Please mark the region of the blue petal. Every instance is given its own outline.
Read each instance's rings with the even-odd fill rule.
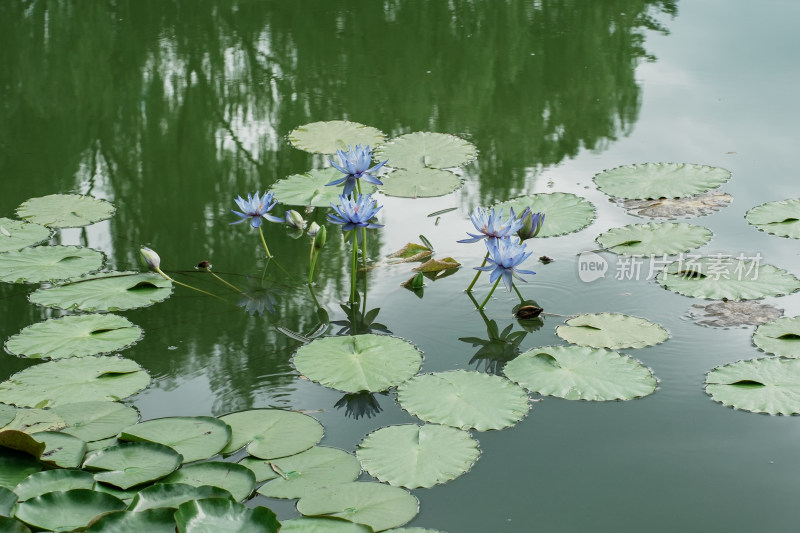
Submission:
[[[512,288],[512,271],[510,270],[505,270],[502,274],[503,281],[505,285],[507,290],[510,292]]]
[[[283,223],[284,219],[268,214],[267,215],[266,213],[261,216],[272,222]]]
[[[346,180],[347,180],[349,176],[346,176],[339,179],[337,179],[326,184],[326,186],[333,186],[338,185],[342,183]]]
[[[260,227],[262,222],[262,218],[260,217],[252,217],[251,220],[251,226],[254,228],[258,228]]]
[[[378,185],[383,185],[383,182],[373,176],[369,174],[363,174],[362,179],[366,182]]]

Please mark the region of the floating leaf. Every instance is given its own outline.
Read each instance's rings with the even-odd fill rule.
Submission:
[[[346,150],[348,146],[365,145],[374,146],[383,142],[385,138],[384,134],[375,128],[354,122],[334,120],[330,121],[315,122],[303,125],[290,132],[288,136],[290,143],[296,148],[310,153],[335,154],[337,150]]]
[[[54,228],[81,227],[110,218],[115,210],[114,206],[109,202],[89,196],[70,194],[54,194],[47,196],[29,199],[22,203],[17,209],[17,216],[29,222],[35,223]]]
[[[345,519],[336,517],[303,517],[284,521],[281,522],[281,533],[375,533],[372,528],[363,524],[357,524]]]
[[[126,490],[137,485],[163,478],[173,472],[180,466],[182,459],[181,455],[165,445],[146,442],[128,442],[94,452],[88,455],[83,466],[87,470],[98,471],[94,475],[96,481],[107,483]]]
[[[365,470],[380,481],[408,488],[429,487],[450,481],[467,472],[479,457],[480,453],[477,442],[465,431],[451,427],[427,424],[420,426],[412,423],[381,428],[367,435],[358,446],[356,453]]]
[[[721,301],[703,305],[694,305],[689,309],[688,314],[697,324],[705,326],[726,328],[731,327],[742,327],[762,324],[776,319],[782,316],[783,310],[767,304],[763,304],[756,301]]]
[[[549,237],[562,235],[579,231],[589,225],[595,217],[595,208],[593,204],[581,197],[570,193],[556,192],[552,193],[539,193],[517,198],[493,205],[494,210],[505,209],[505,215],[509,215],[508,209],[513,208],[517,216],[523,213],[526,207],[530,207],[532,212],[541,212],[545,214],[545,220],[537,237]]]
[[[40,457],[40,461],[63,468],[71,468],[80,466],[86,451],[86,443],[80,439],[64,433],[58,432],[49,431],[36,433],[35,439],[47,445]]]
[[[231,438],[231,429],[225,422],[213,417],[197,416],[199,417],[169,417],[145,421],[129,427],[121,432],[119,436],[119,440],[154,442],[168,446],[183,456],[183,462],[186,463],[209,458],[217,454],[227,445]]]
[[[414,243],[407,243],[404,247],[386,257],[396,260],[392,263],[400,263],[416,261],[420,261],[431,256],[433,252],[429,247]]]
[[[704,245],[710,240],[713,234],[705,227],[683,223],[671,223],[667,222],[657,223],[652,222],[644,224],[633,224],[617,228],[613,228],[597,237],[596,241],[604,249],[617,254],[633,256],[655,256],[672,255],[686,252]]]
[[[29,525],[47,530],[70,531],[80,527],[84,527],[96,517],[109,512],[123,510],[126,506],[122,501],[110,495],[86,489],[71,489],[73,490],[51,492],[30,499],[24,502],[19,503],[16,510],[16,517]]]
[[[100,401],[69,403],[54,407],[51,411],[62,417],[67,426],[60,431],[74,436],[86,442],[98,441],[116,436],[121,430],[134,424],[138,421],[139,415],[136,409],[116,402]]]
[[[573,400],[605,401],[614,400],[628,400],[648,395],[654,392],[657,382],[651,371],[633,358],[606,349],[575,346],[547,346],[529,350],[506,364],[504,372],[509,378],[532,392]]]
[[[232,428],[232,437],[221,453],[226,454],[233,453],[247,444],[247,452],[254,456],[264,459],[270,459],[289,456],[305,451],[318,443],[323,435],[323,426],[311,416],[296,412],[277,409],[255,409],[232,413],[219,418]]]
[[[523,389],[503,377],[463,370],[417,375],[397,388],[397,399],[401,407],[413,415],[425,421],[466,429],[474,428],[480,431],[501,429],[517,424],[529,411],[529,398]]]
[[[297,510],[304,515],[329,515],[344,518],[353,522],[365,524],[378,531],[400,526],[411,520],[419,511],[419,501],[405,489],[371,482],[352,482],[315,490],[299,500],[297,504]]]
[[[37,440],[30,434],[17,430],[9,429],[0,430],[0,446],[11,449],[24,452],[37,458],[43,453],[46,447],[44,443]]]
[[[764,358],[737,362],[714,368],[706,376],[706,391],[715,401],[740,410],[777,415],[793,415],[800,414],[800,359]]]
[[[153,533],[175,533],[176,525],[173,517],[176,510],[165,508],[159,508],[136,512],[128,511],[121,511],[105,514],[84,531],[88,533],[138,533],[142,532]]]
[[[375,152],[375,158],[380,161],[388,159],[390,167],[402,169],[411,169],[426,168],[441,169],[461,166],[475,159],[478,153],[476,147],[464,139],[448,134],[429,132],[416,132],[399,136],[391,141],[377,148]]]
[[[21,522],[17,520],[12,518],[4,517],[0,516],[0,531],[3,531],[5,533],[31,533],[31,530],[27,527]]]
[[[122,442],[114,437],[110,438],[94,441],[87,442],[87,453],[118,445]]]
[[[207,485],[224,489],[230,492],[236,501],[241,501],[249,497],[255,487],[255,477],[252,471],[240,464],[217,461],[211,461],[186,465],[161,481],[161,483],[178,483],[191,485],[196,487]]]
[[[655,218],[665,218],[672,219],[684,217],[688,218],[707,215],[729,205],[733,198],[730,194],[718,191],[710,191],[699,195],[680,198],[661,198],[653,200],[621,200],[621,204],[631,215]]]
[[[256,478],[256,482],[259,483],[277,478],[279,476],[271,466],[270,460],[264,460],[254,457],[246,456],[237,463],[248,468],[253,472]]]
[[[408,528],[398,528],[389,530],[385,533],[443,533],[438,530],[435,530],[427,528],[413,527]]]
[[[657,282],[667,289],[687,296],[711,299],[723,299],[734,300],[755,299],[792,293],[800,288],[800,280],[788,272],[770,265],[760,264],[760,260],[744,258],[712,257],[683,259],[673,262],[657,276]]]
[[[18,500],[18,496],[14,492],[7,488],[0,486],[0,517],[7,517],[11,516],[12,510],[14,506]]]
[[[449,171],[425,167],[395,170],[381,177],[383,184],[379,189],[388,196],[408,198],[416,198],[437,197],[452,193],[462,186],[462,179]]]
[[[33,473],[38,472],[43,468],[40,462],[35,458],[28,454],[3,447],[0,446],[0,486],[13,490],[19,483]]]
[[[766,203],[751,209],[745,215],[746,220],[760,230],[770,234],[797,239],[800,238],[800,198]]]
[[[139,491],[130,504],[128,510],[139,512],[156,508],[170,508],[177,509],[183,502],[208,498],[225,498],[232,499],[233,497],[229,491],[218,487],[204,485],[196,486],[180,483],[157,483]]]
[[[780,356],[797,358],[800,357],[800,317],[785,317],[760,325],[755,331],[753,337],[754,344],[765,352]]]
[[[344,176],[341,172],[332,167],[322,169],[315,169],[303,174],[296,174],[280,180],[276,181],[270,190],[281,203],[285,205],[297,206],[330,207],[330,205],[339,203],[339,197],[342,193],[342,186],[328,186],[327,184]],[[376,186],[362,181],[361,188],[363,194],[371,194],[376,190]]]
[[[145,486],[143,485],[135,486],[129,489],[123,489],[107,484],[96,481],[93,487],[93,490],[109,494],[128,503],[138,494],[139,490]]]
[[[15,355],[33,358],[47,358],[56,359],[68,357],[94,355],[113,352],[132,345],[142,337],[142,330],[123,317],[111,314],[89,314],[91,315],[68,316],[54,318],[26,327],[18,334],[11,337],[6,343],[6,350]]]
[[[460,267],[462,265],[450,256],[443,259],[431,259],[412,270],[420,272],[440,272],[442,271]]]
[[[224,498],[210,498],[194,501],[190,501],[180,505],[175,515],[175,520],[181,533],[203,533],[228,531],[240,533],[278,533],[280,525],[274,512],[267,508],[260,506],[251,509],[239,503]]]
[[[148,306],[166,299],[172,293],[172,283],[159,275],[151,273],[119,272],[105,272],[87,278],[68,282],[51,288],[39,289],[33,292],[28,299],[34,304],[68,310],[78,310],[86,312],[107,311],[120,311]]]
[[[600,313],[579,315],[566,321],[567,326],[557,326],[556,334],[569,343],[585,346],[616,349],[625,348],[639,348],[655,345],[665,341],[670,336],[664,328],[645,319],[616,313]]]
[[[361,473],[361,466],[355,456],[340,449],[318,446],[293,456],[269,461],[271,468],[278,473],[278,477],[268,482],[258,489],[258,493],[268,497],[293,499],[302,497],[310,491],[325,486],[355,481]]]
[[[593,178],[599,189],[610,196],[628,199],[650,199],[688,197],[697,195],[718,187],[729,180],[731,175],[729,171],[721,168],[702,165],[679,163],[648,163],[623,166],[601,172]]]
[[[16,416],[16,408],[10,405],[4,404],[0,404],[0,428],[4,427],[12,421]]]
[[[41,243],[49,239],[51,235],[51,230],[41,225],[0,217],[0,252],[6,252],[20,250],[29,246]]]
[[[3,429],[10,430],[19,430],[31,434],[43,431],[51,431],[58,430],[65,427],[66,423],[64,419],[55,412],[51,410],[39,409],[19,409],[15,410],[15,416],[13,420],[6,425]]]
[[[54,469],[33,473],[22,481],[14,488],[14,492],[18,495],[20,501],[24,501],[50,492],[71,490],[72,489],[91,489],[95,482],[92,474],[78,469]]]
[[[292,361],[297,370],[311,380],[332,388],[346,392],[356,392],[365,391],[376,392],[386,390],[403,382],[418,372],[422,362],[422,353],[408,341],[386,335],[366,334],[320,338],[300,347],[294,355]]]
[[[100,269],[103,265],[105,258],[103,253],[89,248],[74,246],[44,246],[25,249],[0,254],[0,281],[14,283],[38,283],[46,281],[62,280],[82,275]]]
[[[134,361],[112,356],[89,357],[61,359],[44,363],[24,369],[0,384],[0,401],[20,406],[41,407],[49,407],[78,401],[115,401],[132,395],[146,387],[150,382],[150,376]]]

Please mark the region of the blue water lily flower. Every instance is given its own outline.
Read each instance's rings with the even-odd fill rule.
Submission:
[[[327,219],[334,224],[342,225],[345,232],[360,228],[376,228],[383,227],[383,225],[373,223],[369,221],[381,210],[383,206],[378,206],[377,201],[372,198],[370,194],[365,195],[359,195],[355,200],[352,196],[340,195],[340,205],[331,204],[337,215],[329,214]],[[357,232],[359,243],[361,238],[361,232]]]
[[[521,222],[521,226],[517,234],[521,242],[534,237],[535,237],[540,231],[545,219],[545,213],[539,212],[533,214],[530,207],[526,207],[525,211],[518,217]]]
[[[472,243],[484,239],[488,242],[493,242],[511,236],[521,228],[523,221],[515,216],[513,208],[512,207],[509,219],[503,220],[503,209],[498,214],[494,209],[487,211],[478,207],[470,217],[474,227],[481,233],[477,234],[467,233],[472,238],[456,241],[460,243]]]
[[[490,282],[495,282],[502,276],[503,282],[509,292],[512,287],[512,276],[517,279],[524,282],[526,281],[518,274],[536,274],[532,271],[519,269],[517,267],[527,259],[533,252],[527,252],[525,244],[515,242],[509,239],[487,239],[486,244],[489,253],[487,260],[491,265],[476,267],[476,270],[487,271],[491,271]]]
[[[277,203],[272,192],[265,192],[262,198],[257,191],[255,196],[249,194],[246,200],[239,196],[234,200],[242,211],[230,210],[243,219],[236,221],[230,224],[237,224],[243,222],[249,218],[252,228],[259,228],[262,222],[262,217],[274,222],[283,223],[284,219],[267,214]]]
[[[343,195],[346,196],[350,195],[356,187],[357,180],[362,179],[366,182],[382,186],[382,182],[371,174],[378,171],[388,160],[371,167],[372,153],[369,146],[363,147],[357,144],[356,147],[348,146],[348,151],[337,150],[337,154],[341,163],[338,164],[332,160],[329,160],[332,166],[345,175],[344,177],[333,181],[326,185],[331,186],[338,185],[344,183]]]

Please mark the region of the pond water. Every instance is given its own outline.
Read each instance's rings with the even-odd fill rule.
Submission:
[[[800,13],[797,2],[627,0],[506,2],[316,1],[302,2],[3,2],[0,6],[0,173],[4,181],[0,215],[9,217],[24,199],[72,191],[108,199],[118,207],[114,218],[85,228],[59,231],[54,242],[87,245],[107,253],[109,268],[138,268],[139,245],[152,246],[176,278],[221,293],[225,289],[191,268],[203,259],[240,286],[260,283],[264,260],[258,237],[247,225],[230,226],[234,197],[267,188],[278,179],[327,165],[326,159],[292,148],[285,136],[308,122],[348,119],[379,128],[390,137],[419,130],[461,135],[480,149],[477,160],[463,168],[464,187],[449,195],[424,200],[380,196],[382,229],[371,233],[368,253],[375,262],[423,234],[441,257],[451,256],[464,265],[455,275],[428,283],[421,298],[400,285],[412,275],[408,263],[369,271],[367,309],[380,308],[377,321],[424,352],[423,372],[486,367],[471,360],[477,349],[459,337],[487,337],[486,324],[464,291],[482,257],[482,246],[455,243],[471,230],[470,211],[526,193],[563,191],[582,195],[597,207],[596,221],[576,234],[529,241],[535,252],[556,261],[530,267],[538,273],[519,289],[553,315],[609,311],[644,317],[665,326],[671,338],[659,346],[627,351],[652,369],[660,383],[654,395],[628,402],[583,402],[544,397],[521,423],[504,431],[473,432],[483,454],[469,473],[449,483],[415,491],[422,509],[410,525],[450,532],[517,531],[786,531],[796,529],[800,513],[795,503],[800,468],[798,419],[734,411],[712,401],[702,389],[706,373],[717,365],[763,355],[751,342],[752,328],[715,329],[698,326],[685,317],[694,300],[662,289],[651,279],[615,280],[619,258],[609,254],[609,276],[586,284],[578,278],[577,253],[596,248],[595,237],[609,228],[639,222],[597,190],[591,178],[603,170],[634,163],[687,162],[728,168],[733,178],[721,188],[733,196],[731,206],[691,222],[711,228],[714,238],[699,252],[754,255],[798,275],[798,242],[757,232],[742,216],[756,204],[798,196],[794,157],[800,72],[793,66],[800,37],[793,27]],[[365,434],[384,426],[418,421],[398,406],[393,392],[374,396],[380,408],[360,417],[337,404],[342,394],[299,377],[289,359],[300,344],[275,328],[307,332],[318,320],[309,290],[269,268],[265,282],[274,310],[251,316],[244,309],[179,288],[165,303],[123,314],[146,331],[143,339],[124,353],[152,373],[153,386],[126,401],[146,419],[177,415],[218,415],[258,406],[308,411],[325,426],[324,444],[352,451]],[[317,267],[316,296],[333,321],[342,321],[349,288],[348,246],[333,226]],[[27,303],[30,286],[1,285],[3,339],[55,313]],[[273,253],[293,271],[305,276],[309,246],[275,225],[266,227]],[[517,296],[499,289],[486,307],[486,318],[522,331],[511,313]],[[554,330],[565,318],[551,315],[522,341],[520,349],[563,343]],[[283,519],[298,515],[291,502],[257,497],[249,503],[270,506]],[[766,299],[792,317],[800,312],[800,295]],[[32,363],[0,354],[0,379]],[[484,277],[475,295],[483,299],[491,286]],[[308,218],[322,222],[326,213],[318,209]],[[437,218],[427,214],[456,207]]]

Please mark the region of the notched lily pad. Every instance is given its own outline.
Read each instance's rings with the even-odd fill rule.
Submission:
[[[374,529],[364,524],[357,524],[342,518],[326,516],[319,516],[317,517],[304,517],[287,520],[281,522],[281,533],[374,533]]]
[[[66,425],[61,431],[74,436],[88,443],[114,437],[123,429],[136,423],[139,418],[139,412],[134,408],[117,402],[101,401],[91,401],[62,404],[53,408],[48,412],[52,412],[62,417]]]
[[[760,325],[755,331],[753,337],[754,344],[764,352],[781,356],[795,358],[800,358],[800,317],[785,317]]]
[[[666,330],[662,327],[645,319],[616,313],[581,314],[566,321],[566,326],[559,326],[555,329],[557,335],[568,342],[576,345],[615,349],[628,348],[641,348],[658,344],[665,341],[669,336]]]
[[[37,224],[6,218],[0,217],[0,252],[6,252],[20,250],[29,246],[41,243],[49,239],[51,235],[51,230],[44,226]]]
[[[79,469],[54,469],[34,473],[29,476],[18,484],[14,490],[21,502],[50,492],[70,490],[73,489],[92,489],[95,482],[92,474]]]
[[[199,416],[195,417],[168,417],[150,420],[133,425],[121,431],[118,438],[125,441],[152,442],[168,446],[182,455],[184,463],[207,459],[219,453],[229,442],[231,438],[231,429],[225,422],[213,417]]]
[[[80,466],[86,451],[86,443],[80,439],[65,433],[52,431],[35,433],[34,438],[46,445],[45,449],[40,456],[40,460],[45,463],[63,468],[74,468]]]
[[[588,226],[594,220],[596,211],[592,203],[581,197],[570,193],[555,192],[553,193],[538,193],[509,200],[493,205],[494,209],[504,209],[513,208],[516,215],[522,214],[526,207],[530,207],[532,212],[541,212],[545,214],[545,220],[537,237],[547,237],[558,236],[576,232]]]
[[[725,169],[703,165],[683,163],[646,163],[623,166],[601,172],[593,178],[598,189],[611,196],[627,199],[650,199],[688,197],[697,195],[718,187],[729,180],[731,173]]]
[[[462,166],[476,158],[478,153],[476,147],[464,139],[448,134],[429,132],[416,132],[399,136],[391,141],[377,148],[375,152],[375,158],[379,160],[388,160],[391,167],[401,169],[418,169],[422,168],[441,169]]]
[[[38,283],[48,281],[62,280],[86,274],[98,270],[104,265],[105,255],[101,252],[88,248],[76,246],[65,246],[55,245],[30,248],[0,254],[0,281],[12,283]]]
[[[622,227],[613,228],[597,237],[596,241],[603,249],[620,255],[639,256],[656,256],[673,255],[689,251],[704,245],[712,238],[712,232],[705,227],[683,223],[673,223],[665,222],[657,223],[652,222],[644,224],[633,224]]]
[[[210,461],[186,465],[159,482],[164,483],[179,483],[191,485],[197,487],[205,485],[221,488],[229,491],[236,501],[242,501],[249,497],[255,487],[255,476],[251,470],[244,466],[238,464],[219,461]]]
[[[452,193],[460,188],[463,182],[460,178],[451,172],[438,169],[422,167],[396,170],[380,177],[383,184],[379,189],[388,196],[408,198],[416,198],[437,197]]]
[[[174,517],[179,531],[185,533],[199,533],[233,531],[243,533],[278,533],[280,525],[274,512],[267,508],[262,506],[251,508],[237,502],[222,498],[208,498],[199,500],[189,501],[180,505]]]
[[[361,466],[355,456],[343,450],[328,447],[318,446],[293,456],[269,461],[271,469],[278,474],[276,478],[266,483],[258,489],[259,493],[265,496],[275,498],[301,498],[307,493],[318,488],[335,484],[355,481],[361,473]]]
[[[182,456],[169,447],[159,444],[147,442],[127,442],[88,454],[82,468],[96,472],[94,476],[96,481],[107,483],[125,490],[135,486],[162,478],[170,474],[180,467],[182,460]]]
[[[277,409],[254,409],[232,413],[219,418],[231,427],[232,437],[221,453],[230,454],[247,445],[248,453],[262,459],[273,459],[297,454],[314,446],[323,438],[323,427],[317,420],[308,415],[297,412]]]
[[[109,512],[122,510],[127,506],[121,500],[111,495],[85,489],[71,489],[71,490],[51,492],[30,499],[17,505],[15,517],[29,525],[46,530],[69,531],[87,526],[94,518]]]
[[[270,189],[281,204],[296,206],[329,208],[331,203],[338,204],[342,190],[342,186],[328,186],[327,184],[344,175],[335,168],[331,167],[323,169],[315,169],[303,174],[296,174],[277,181]],[[362,181],[361,188],[363,194],[373,193],[377,188],[373,185]]]
[[[110,218],[116,209],[110,202],[92,197],[74,194],[54,194],[48,196],[33,198],[25,201],[17,209],[17,216],[26,221],[54,228],[81,227]]]
[[[716,401],[733,408],[753,412],[777,415],[800,415],[800,359],[770,358],[762,358],[736,362],[715,368],[706,376],[706,392]]]
[[[365,145],[374,146],[384,142],[385,134],[375,128],[354,122],[338,120],[309,123],[298,127],[288,134],[288,138],[293,147],[310,153],[335,154],[337,150],[346,150],[348,146]]]
[[[784,200],[766,203],[751,209],[746,213],[745,217],[748,222],[760,230],[773,235],[797,239],[800,238],[800,198]]]
[[[33,409],[16,409],[14,413],[14,418],[2,429],[10,429],[22,431],[31,434],[43,431],[55,431],[65,427],[66,423],[64,419],[57,413],[52,410],[35,408]]]
[[[175,509],[184,502],[207,498],[227,498],[232,499],[231,493],[224,489],[207,485],[195,486],[179,483],[157,483],[139,491],[130,503],[129,510],[139,512],[156,508],[171,508]]]
[[[653,200],[621,200],[621,204],[631,215],[644,217],[673,219],[680,218],[688,218],[708,215],[725,207],[731,203],[732,195],[719,191],[710,191],[696,196],[678,198],[661,198]],[[614,202],[618,200],[611,198]]]
[[[707,305],[693,305],[688,311],[688,316],[699,325],[724,328],[735,327],[757,326],[776,319],[782,316],[783,310],[770,305],[761,303],[757,301],[739,301],[731,300],[725,301],[713,302]]]

